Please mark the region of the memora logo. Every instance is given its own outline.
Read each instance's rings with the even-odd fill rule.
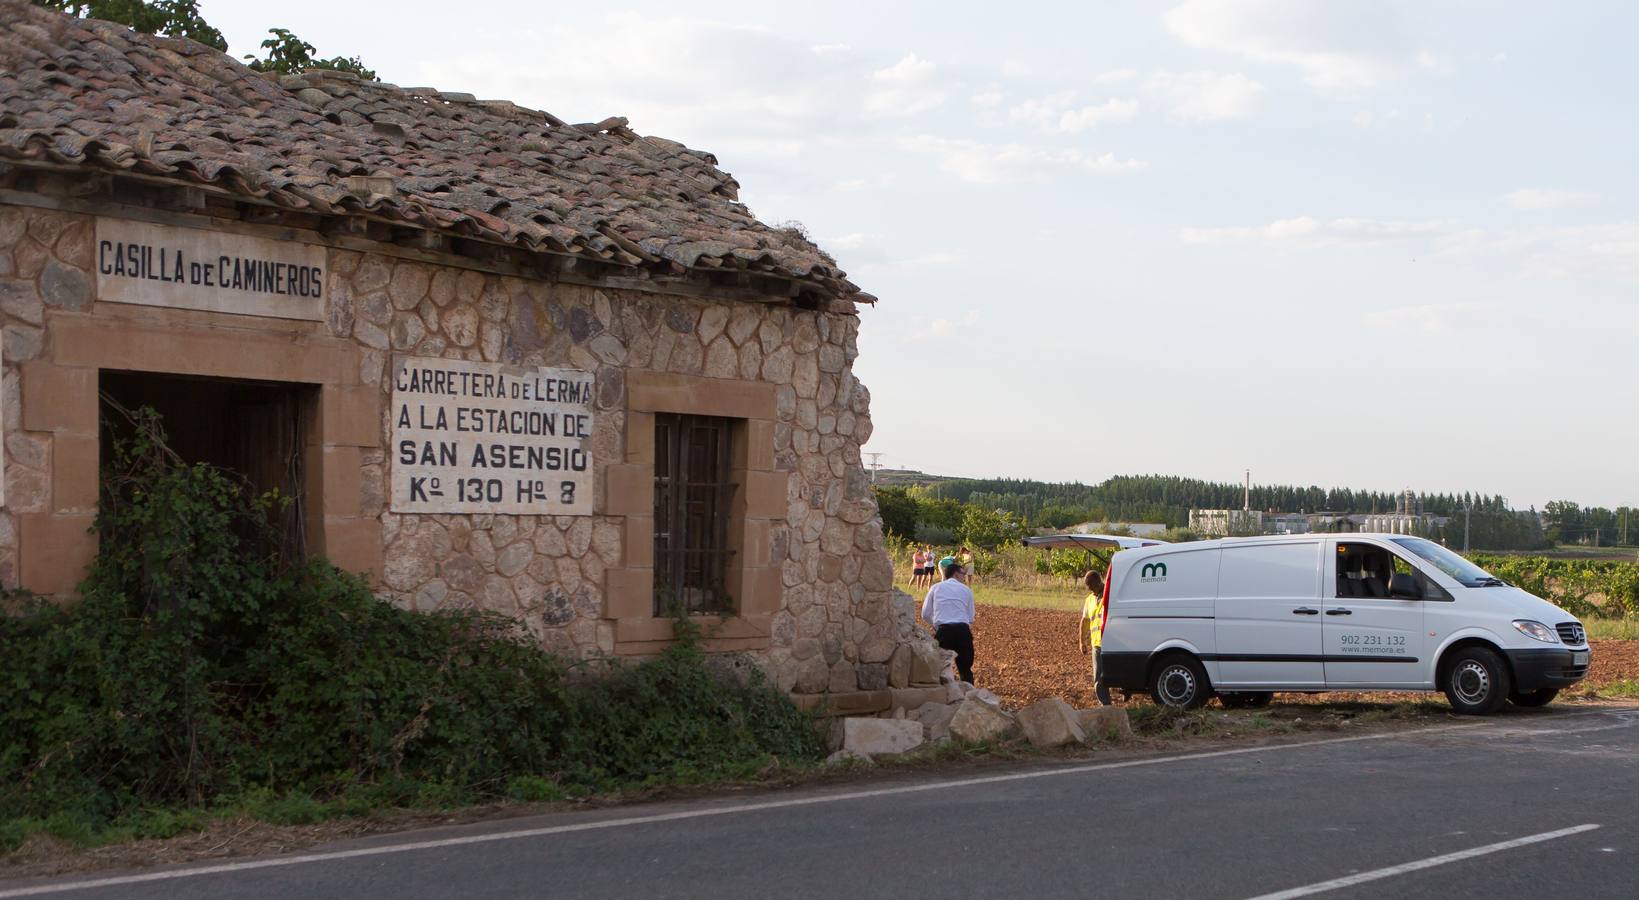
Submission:
[[[1140,574],[1140,580],[1145,583],[1154,582],[1165,582],[1167,574],[1167,567],[1165,563],[1157,562],[1155,563],[1147,563],[1142,566]]]

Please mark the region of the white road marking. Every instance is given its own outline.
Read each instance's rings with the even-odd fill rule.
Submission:
[[[1074,774],[1350,743],[1487,728],[1483,722],[1440,726],[1289,743],[1055,768],[779,800],[519,830],[316,853],[258,859],[196,867],[0,890],[0,900],[90,889],[400,853],[656,823],[812,805]],[[1581,718],[1592,713],[1563,717]]]
[[[1258,896],[1251,900],[1291,900],[1353,886],[1412,872],[1591,831],[1600,828],[1599,824],[1586,824],[1519,838],[1356,874],[1313,884]]]

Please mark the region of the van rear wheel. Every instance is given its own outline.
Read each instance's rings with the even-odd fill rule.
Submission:
[[[1559,692],[1557,688],[1546,688],[1527,692],[1515,692],[1509,696],[1509,701],[1515,705],[1526,708],[1533,708],[1545,706],[1555,698]]]
[[[1151,696],[1155,703],[1169,708],[1190,710],[1203,706],[1213,694],[1204,670],[1198,661],[1187,655],[1174,655],[1161,660],[1153,670],[1150,685]]]
[[[1512,691],[1510,673],[1497,653],[1485,647],[1469,646],[1458,650],[1443,667],[1442,688],[1455,712],[1470,715],[1487,715],[1495,712],[1503,706]]]

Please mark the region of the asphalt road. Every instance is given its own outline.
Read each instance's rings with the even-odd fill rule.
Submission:
[[[1639,897],[1639,710],[1548,709],[1366,738],[1318,738],[1270,747],[1205,750],[1115,763],[1042,764],[964,778],[944,774],[715,800],[563,814],[380,837],[319,847],[298,856],[134,873],[0,883],[0,898],[35,894],[81,898],[229,898],[742,897],[848,897],[1083,896],[1244,898],[1276,893],[1338,897]]]

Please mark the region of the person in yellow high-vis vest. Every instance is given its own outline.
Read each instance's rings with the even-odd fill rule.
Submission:
[[[1083,575],[1083,582],[1089,593],[1085,599],[1078,625],[1078,645],[1080,652],[1085,653],[1091,648],[1095,695],[1101,705],[1108,706],[1112,703],[1108,687],[1105,683],[1101,662],[1101,647],[1103,622],[1106,611],[1104,604],[1104,579],[1098,571],[1090,570]]]

